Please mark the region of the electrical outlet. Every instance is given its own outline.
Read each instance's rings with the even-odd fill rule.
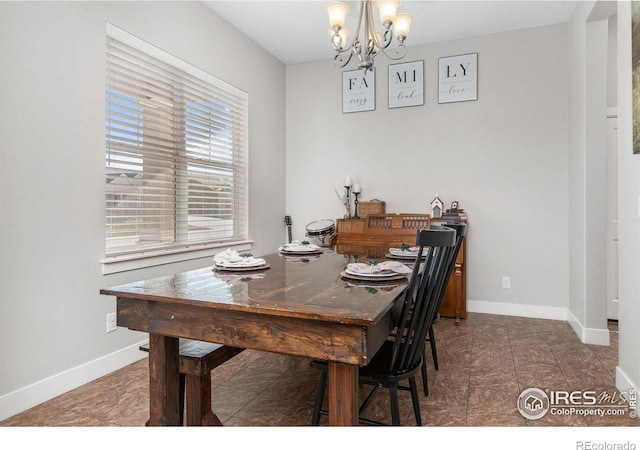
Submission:
[[[109,333],[117,330],[117,318],[116,313],[108,313],[106,317],[106,332]]]
[[[502,287],[505,289],[509,289],[511,286],[511,281],[510,277],[502,277]]]

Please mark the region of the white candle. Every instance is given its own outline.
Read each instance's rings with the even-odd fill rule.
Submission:
[[[345,182],[344,186],[347,187],[351,187],[352,183],[351,177],[349,176],[347,176],[345,180]]]
[[[360,186],[359,184],[355,184],[353,188],[353,192],[356,193],[360,193],[361,191]]]

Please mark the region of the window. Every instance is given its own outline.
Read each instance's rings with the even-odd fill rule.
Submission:
[[[247,146],[247,94],[240,90],[112,26],[107,26],[106,71],[106,257],[141,257],[168,251],[178,252],[228,244],[246,240],[248,235]]]

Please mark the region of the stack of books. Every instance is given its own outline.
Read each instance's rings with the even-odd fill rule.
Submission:
[[[450,221],[465,221],[467,220],[467,216],[463,209],[459,209],[451,210],[453,209],[449,209],[442,213],[442,219]]]

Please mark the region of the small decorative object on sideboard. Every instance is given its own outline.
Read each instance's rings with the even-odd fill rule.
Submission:
[[[436,192],[435,197],[431,202],[431,216],[434,218],[440,218],[442,214],[443,208],[443,203]]]
[[[448,209],[442,214],[442,218],[451,221],[467,221],[467,216],[463,209],[459,207],[458,201],[453,201],[450,209]]]
[[[336,194],[344,206],[346,214],[345,212],[344,218],[351,218],[351,202],[352,184],[352,180],[350,176],[347,176],[345,180],[344,185],[345,193],[341,196],[336,189]]]
[[[359,185],[360,184],[355,184],[353,188],[353,193],[355,197],[354,203],[355,207],[355,212],[352,218],[357,219],[359,219],[358,212],[358,197],[361,193],[361,189]]]
[[[316,238],[321,241],[322,245],[325,245],[325,238],[329,237],[335,233],[335,224],[333,220],[329,219],[321,219],[307,224],[305,236],[310,237]]]
[[[381,214],[385,214],[386,202],[377,199],[373,199],[369,201],[363,201],[359,202],[359,214],[360,218],[364,219],[371,215]]]

